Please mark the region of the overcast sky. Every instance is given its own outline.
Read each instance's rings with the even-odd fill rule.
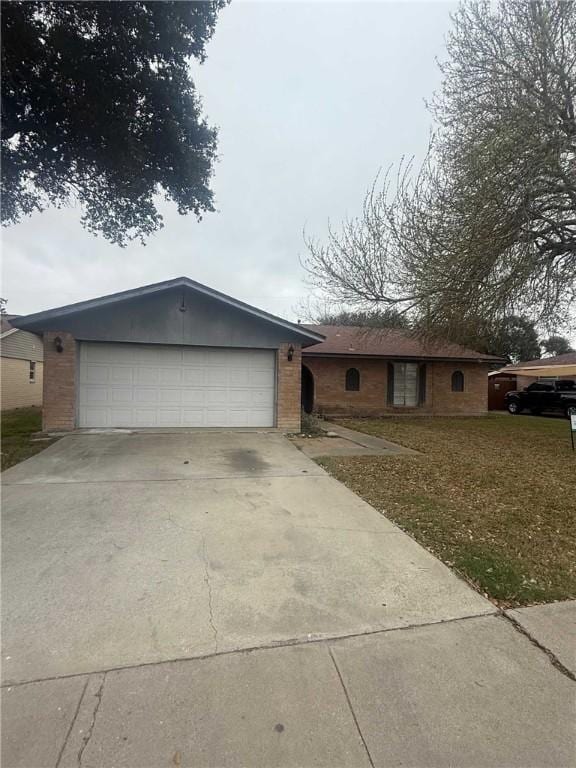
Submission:
[[[184,275],[267,310],[294,320],[295,308],[307,293],[298,259],[303,250],[302,229],[322,237],[329,216],[334,222],[359,211],[364,193],[378,171],[406,155],[424,156],[432,121],[423,103],[440,84],[435,56],[442,56],[453,3],[234,2],[221,13],[206,62],[194,76],[210,123],[219,125],[219,158],[213,182],[218,211],[197,222],[193,216],[181,217],[171,208],[165,210],[165,228],[144,246],[134,243],[123,250],[85,232],[79,224],[80,209],[49,210],[3,231],[3,296],[8,299],[8,313],[28,313]]]

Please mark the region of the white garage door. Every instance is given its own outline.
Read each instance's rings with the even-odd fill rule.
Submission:
[[[173,427],[198,426],[211,427],[242,426],[269,427],[274,425],[275,381],[275,351],[131,344],[84,343],[80,345],[79,393],[78,427]]]

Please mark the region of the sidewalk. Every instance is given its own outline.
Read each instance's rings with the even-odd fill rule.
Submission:
[[[339,766],[362,767],[438,766],[566,768],[575,764],[574,724],[576,685],[535,643],[503,616],[489,616],[373,633],[359,637],[221,654],[195,660],[163,663],[15,686],[4,690],[3,768],[50,766],[58,768],[166,767],[205,767]],[[562,623],[576,617],[576,602],[558,607]],[[545,607],[554,621],[554,605]],[[525,616],[540,609],[525,609]]]

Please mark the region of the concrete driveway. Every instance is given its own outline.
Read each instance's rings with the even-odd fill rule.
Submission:
[[[169,434],[135,433],[72,435],[3,475],[2,590],[4,712],[3,766],[80,766],[401,765],[567,765],[573,746],[568,729],[559,725],[574,696],[573,683],[486,601],[394,525],[327,474],[278,433],[198,432]],[[526,684],[538,694],[534,701],[525,701]],[[442,718],[433,713],[438,694],[444,710]],[[466,708],[458,700],[464,685],[468,691]],[[504,722],[508,730],[502,740],[494,741]]]

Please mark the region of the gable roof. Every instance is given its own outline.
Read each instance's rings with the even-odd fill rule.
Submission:
[[[502,369],[502,372],[512,373],[517,369],[534,368],[538,368],[563,365],[576,365],[576,351],[566,353],[551,357],[541,358],[509,365]]]
[[[405,330],[389,328],[374,328],[350,326],[307,325],[306,327],[327,337],[324,341],[304,351],[304,356],[336,356],[373,357],[403,359],[451,360],[472,361],[501,364],[504,359],[491,355],[483,354],[450,342],[429,340]]]
[[[42,330],[42,323],[68,315],[75,314],[94,309],[104,308],[113,304],[130,300],[177,288],[187,288],[265,321],[287,329],[299,335],[305,344],[313,344],[324,339],[323,335],[303,325],[290,322],[208,287],[186,277],[179,277],[173,279],[140,287],[133,289],[24,316],[19,317],[12,323],[21,329]]]

